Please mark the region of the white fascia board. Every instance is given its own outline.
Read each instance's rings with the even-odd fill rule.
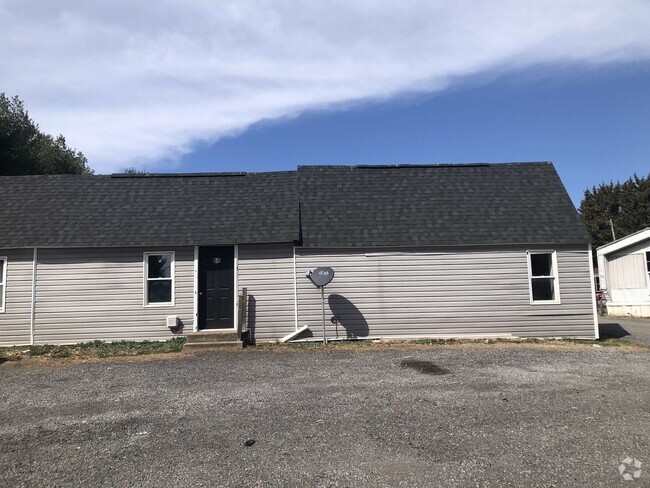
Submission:
[[[602,255],[606,255],[637,243],[650,238],[650,228],[647,228],[640,231],[597,248],[597,254]]]

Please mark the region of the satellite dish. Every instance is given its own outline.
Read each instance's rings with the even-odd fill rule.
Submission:
[[[334,270],[329,267],[319,267],[315,269],[307,271],[306,275],[321,292],[322,308],[322,319],[323,339],[323,343],[327,344],[325,321],[325,305],[324,290],[325,286],[331,282],[334,277]]]
[[[308,272],[307,276],[312,282],[316,287],[321,288],[325,286],[331,282],[334,277],[334,270],[329,267],[319,267],[315,269]]]

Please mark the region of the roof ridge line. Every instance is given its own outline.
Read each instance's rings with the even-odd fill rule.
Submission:
[[[410,164],[406,163],[386,164],[371,164],[349,165],[297,165],[298,170],[302,169],[317,168],[348,169],[408,169],[431,168],[445,168],[456,167],[460,168],[477,167],[521,166],[549,165],[553,165],[552,161],[523,161],[519,162],[478,162],[456,163],[436,163]]]
[[[204,172],[202,173],[114,173],[109,176],[112,178],[164,178],[207,177],[229,177],[246,176],[247,172]]]

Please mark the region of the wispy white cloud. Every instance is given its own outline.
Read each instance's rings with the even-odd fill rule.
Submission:
[[[386,0],[296,1],[103,1],[69,0],[65,2],[0,0],[0,91],[20,95],[43,130],[66,135],[70,144],[84,151],[97,172],[109,172],[131,164],[146,165],[190,151],[195,142],[217,140],[260,121],[296,115],[305,110],[332,107],[366,100],[387,98],[407,92],[431,92],[443,89],[466,76],[527,68],[552,62],[597,64],[650,59],[650,4],[647,0],[525,1],[401,1]]]

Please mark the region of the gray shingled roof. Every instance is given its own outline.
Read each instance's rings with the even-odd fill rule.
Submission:
[[[548,163],[510,163],[497,164],[414,166],[368,166],[346,167],[326,166],[298,167],[299,194],[301,202],[302,237],[304,246],[334,246],[485,245],[547,243],[587,243],[590,237],[552,164]]]
[[[512,163],[481,165],[396,166],[300,166],[297,171],[264,173],[196,175],[161,175],[126,177],[94,176],[42,176],[0,177],[0,247],[60,247],[214,245],[299,241],[306,246],[345,247],[366,246],[542,244],[587,243],[589,236],[552,165],[548,163]]]
[[[44,246],[48,247],[143,246],[167,246],[191,244],[225,244],[273,242],[291,242],[299,238],[297,197],[295,190],[296,172],[248,173],[240,176],[180,176],[146,177],[75,176],[71,175],[0,177],[0,247]]]

